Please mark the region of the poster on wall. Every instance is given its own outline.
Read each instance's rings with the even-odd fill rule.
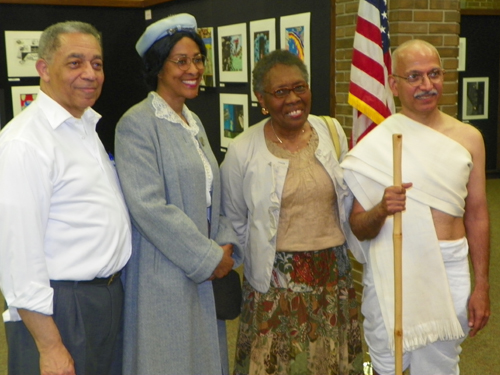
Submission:
[[[11,88],[12,95],[12,99],[13,115],[14,117],[31,104],[36,98],[39,91],[39,86],[15,86]]]
[[[5,31],[5,41],[8,77],[37,77],[38,75],[35,65],[38,58],[38,49],[39,39],[42,31]]]
[[[237,24],[219,27],[217,31],[218,37],[219,72],[220,81],[225,82],[247,82],[247,58],[246,54],[247,49],[246,42],[246,26],[245,22],[240,24]]]
[[[252,72],[257,62],[263,57],[276,49],[276,20],[274,19],[267,19],[254,21],[250,22],[250,37],[249,35],[250,43],[250,72]],[[251,100],[254,102],[258,100],[254,94],[253,82],[250,76],[251,88]]]
[[[202,86],[211,87],[215,87],[216,83],[215,78],[215,68],[214,43],[214,27],[201,27],[203,28],[198,28],[197,32],[203,40],[207,49],[207,53],[204,72],[203,77],[201,84]]]
[[[310,77],[311,75],[310,58],[310,12],[280,17],[280,42],[281,40],[280,48],[288,50],[300,58],[305,64],[308,70]]]
[[[463,93],[462,104],[462,120],[467,120],[488,119],[489,89],[489,77],[471,77],[469,78],[463,78],[463,84],[462,89]]]
[[[242,94],[220,94],[220,123],[221,145],[222,151],[225,151],[234,138],[248,128],[248,95]]]

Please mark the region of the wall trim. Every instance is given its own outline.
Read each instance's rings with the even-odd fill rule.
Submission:
[[[461,15],[484,16],[499,16],[500,14],[500,9],[461,9],[460,12]]]
[[[112,7],[135,8],[143,8],[152,6],[172,1],[174,0],[0,0],[0,4],[2,4],[45,5],[79,6],[96,7]]]

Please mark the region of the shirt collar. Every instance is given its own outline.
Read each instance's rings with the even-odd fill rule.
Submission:
[[[168,104],[157,92],[153,91],[150,94],[152,97],[153,106],[155,110],[155,116],[159,118],[165,119],[170,122],[179,124],[195,136],[199,133],[199,127],[191,112],[185,104],[183,105],[182,114],[188,122],[189,126],[185,124],[185,123],[180,117]]]
[[[50,126],[54,129],[58,128],[60,125],[69,120],[77,120],[69,112],[53,99],[41,90],[39,90],[36,101],[37,100],[39,107],[44,113],[49,122]],[[81,119],[86,123],[90,123],[93,124],[94,128],[101,117],[102,116],[91,108],[89,106],[84,112]]]

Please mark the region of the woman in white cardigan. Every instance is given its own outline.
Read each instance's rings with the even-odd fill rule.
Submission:
[[[270,116],[243,133],[231,143],[221,169],[223,197],[223,212],[232,221],[244,251],[244,270],[243,303],[236,351],[235,374],[362,374],[361,337],[346,241],[348,221],[350,194],[343,180],[342,173],[327,125],[323,120],[310,114],[311,100],[307,69],[300,59],[287,51],[274,51],[259,61],[253,72],[253,85],[263,113]],[[341,126],[335,121],[341,147],[340,160],[347,153],[347,141]]]

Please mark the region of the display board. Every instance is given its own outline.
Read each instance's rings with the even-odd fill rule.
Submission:
[[[0,61],[0,89],[3,94],[0,98],[0,126],[13,118],[13,108],[19,109],[20,94],[24,94],[22,87],[39,86],[39,79],[22,66],[22,74],[8,74],[5,31],[24,32],[29,38],[54,23],[72,19],[92,23],[103,35],[105,81],[101,96],[94,107],[103,117],[98,124],[97,130],[107,151],[114,152],[114,130],[117,123],[126,110],[146,97],[147,90],[141,75],[142,63],[135,50],[135,43],[146,27],[156,21],[172,14],[187,12],[195,16],[199,27],[213,29],[211,52],[213,60],[212,73],[218,72],[221,61],[221,52],[218,47],[218,28],[229,25],[239,25],[236,29],[227,31],[226,39],[235,35],[245,35],[245,45],[241,44],[244,39],[230,41],[235,46],[233,65],[241,63],[240,75],[232,81],[215,74],[207,78],[197,98],[186,102],[187,106],[200,117],[205,127],[213,150],[220,163],[223,159],[225,138],[221,136],[221,107],[221,99],[237,93],[239,100],[245,99],[245,104],[240,104],[247,114],[243,117],[248,127],[264,118],[252,94],[251,71],[255,62],[256,36],[262,38],[262,33],[273,40],[266,40],[259,52],[280,48],[280,22],[296,15],[310,14],[307,30],[308,38],[308,66],[312,79],[311,86],[313,91],[312,114],[329,114],[331,65],[329,54],[332,0],[308,2],[301,0],[288,0],[285,7],[280,3],[263,0],[246,1],[235,3],[231,0],[172,0],[144,9],[85,6],[35,5],[0,4]],[[29,59],[33,57],[35,38],[31,38]],[[10,51],[10,60],[15,63],[20,59]],[[256,21],[266,20],[265,24],[254,27]],[[12,99],[12,92],[16,95],[15,104]]]

